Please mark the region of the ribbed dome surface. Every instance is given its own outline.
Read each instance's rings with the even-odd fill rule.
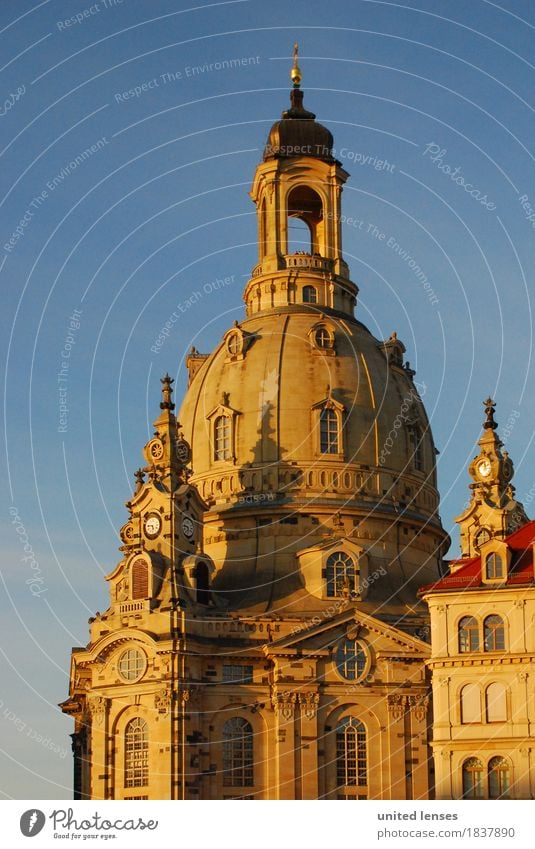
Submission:
[[[299,88],[291,91],[291,108],[282,114],[282,120],[277,121],[271,128],[264,151],[264,161],[275,158],[309,156],[327,161],[333,161],[332,150],[334,142],[332,134],[326,127],[315,121],[315,114],[304,109],[302,104],[303,100],[303,93]]]
[[[372,467],[381,465],[399,472],[410,472],[413,466],[413,450],[405,427],[396,428],[394,438],[387,444],[403,405],[420,426],[423,434],[421,478],[433,474],[434,450],[425,415],[410,376],[404,368],[390,366],[379,342],[357,321],[302,308],[265,314],[241,323],[240,328],[248,340],[243,358],[232,362],[225,341],[216,349],[197,373],[185,398],[180,415],[186,437],[191,443],[194,460],[194,481],[213,476],[218,479],[229,465],[240,471],[255,466],[265,467],[273,491],[281,488],[276,478],[277,464],[294,464],[302,470],[325,464]],[[329,396],[340,411],[343,421],[342,444],[343,458],[320,454],[317,409]],[[214,462],[211,414],[222,402],[235,413],[234,462]],[[322,351],[315,345],[316,333],[321,327],[331,335],[332,349]],[[207,497],[210,493],[201,486],[201,495]],[[241,486],[236,475],[235,486],[238,492]]]

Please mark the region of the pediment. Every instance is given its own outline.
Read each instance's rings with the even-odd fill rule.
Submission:
[[[427,643],[352,607],[327,618],[319,614],[307,621],[296,623],[296,628],[293,633],[265,646],[264,651],[267,656],[276,655],[315,654],[319,655],[330,652],[335,644],[345,636],[353,640],[363,636],[373,643],[376,655],[386,657],[400,657],[422,659],[429,657],[431,648]],[[321,618],[321,623],[316,621]]]
[[[365,549],[352,538],[343,536],[332,537],[325,541],[298,551],[295,555],[299,558],[309,553],[315,552],[319,552],[325,555],[340,550],[346,551],[355,555],[357,559],[365,553]]]

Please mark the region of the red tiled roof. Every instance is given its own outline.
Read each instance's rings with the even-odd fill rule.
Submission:
[[[503,540],[508,546],[512,553],[510,569],[506,581],[499,586],[511,586],[527,584],[534,581],[534,570],[533,545],[535,541],[535,519],[514,532]],[[446,576],[434,583],[420,588],[418,592],[419,596],[430,591],[448,591],[472,588],[482,586],[482,569],[481,556],[476,557],[452,560],[449,564],[458,566],[464,564],[453,573]]]

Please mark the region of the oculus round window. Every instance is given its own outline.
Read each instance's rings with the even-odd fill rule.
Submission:
[[[122,678],[127,681],[135,681],[142,677],[146,668],[146,657],[143,652],[137,649],[128,649],[121,654],[118,663],[118,671]]]
[[[236,355],[241,353],[242,347],[242,339],[239,334],[233,333],[228,337],[227,342],[227,349],[230,355]]]
[[[344,639],[338,646],[335,652],[335,664],[340,675],[347,680],[359,681],[363,679],[369,670],[370,662],[370,655],[364,643],[358,640]]]
[[[331,334],[325,326],[321,326],[316,329],[314,336],[314,340],[317,347],[321,349],[327,349],[331,348],[333,343],[333,339]]]

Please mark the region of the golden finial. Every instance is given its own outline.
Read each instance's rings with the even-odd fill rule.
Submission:
[[[302,79],[302,73],[299,67],[298,62],[298,43],[294,43],[294,64],[291,70],[290,75],[291,79],[293,83],[294,87],[299,87]]]

